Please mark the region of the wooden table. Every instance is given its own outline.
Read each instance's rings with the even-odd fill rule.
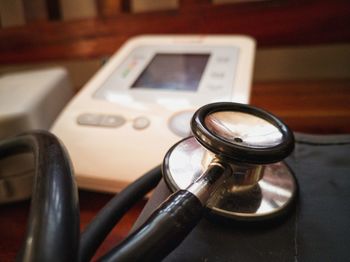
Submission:
[[[251,104],[257,106],[264,108],[282,118],[294,131],[321,134],[334,133],[338,134],[343,133],[350,133],[350,80],[342,81],[293,82],[255,83],[253,86],[251,100]],[[0,261],[13,261],[16,253],[20,247],[23,236],[25,232],[26,220],[29,208],[29,201],[13,204],[0,206],[0,230],[1,234],[0,243]],[[142,200],[137,203],[126,215],[120,222],[117,227],[113,230],[97,253],[97,258],[127,235],[128,232],[144,206],[147,200]],[[80,200],[81,230],[85,227],[94,216],[113,195],[108,194],[96,193],[84,191],[79,191]]]

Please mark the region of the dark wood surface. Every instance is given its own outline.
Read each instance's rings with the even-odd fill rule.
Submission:
[[[8,28],[0,30],[0,64],[50,61],[54,60],[98,58],[111,55],[130,37],[142,34],[244,34],[249,35],[256,39],[259,47],[268,46],[345,43],[350,42],[350,0],[310,0],[306,1],[294,0],[283,0],[261,1],[234,4],[214,5],[207,0],[182,0],[179,10],[135,14],[121,13],[109,18],[100,18],[61,22],[40,22],[21,27]]]
[[[253,85],[251,101],[252,104],[267,109],[283,119],[295,131],[320,134],[331,133],[350,133],[350,81],[320,81],[318,82],[301,82],[257,83]],[[0,243],[0,261],[13,261],[16,253],[20,247],[26,224],[26,219],[28,212],[28,201],[9,205],[4,205],[0,206],[0,230],[1,234]],[[96,193],[84,191],[80,191],[81,230],[83,229],[95,215],[112,196],[108,194]],[[101,255],[118,242],[125,237],[145,204],[145,200],[142,200],[131,209],[108,237],[102,247],[98,250],[97,257]]]
[[[319,134],[344,133],[350,133],[350,80],[337,81],[324,80],[322,81],[277,82],[271,83],[257,83],[253,85],[251,100],[251,104],[265,109],[270,111],[278,116],[283,120],[295,131]]]

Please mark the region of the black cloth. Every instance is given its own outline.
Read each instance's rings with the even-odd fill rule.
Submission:
[[[294,151],[286,161],[296,175],[299,186],[299,191],[295,207],[283,218],[272,222],[254,223],[245,223],[205,217],[182,243],[179,247],[170,254],[164,261],[333,261],[350,261],[350,135],[336,136],[319,136],[296,134],[296,146]],[[135,227],[141,224],[149,215],[170,193],[163,180],[158,186],[136,223]]]

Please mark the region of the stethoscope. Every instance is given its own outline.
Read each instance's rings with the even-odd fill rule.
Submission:
[[[191,121],[192,136],[184,139],[176,144],[167,152],[162,166],[151,170],[113,198],[79,236],[79,208],[76,185],[70,163],[64,148],[57,138],[47,132],[39,132],[29,133],[0,143],[0,158],[26,151],[34,151],[37,174],[34,181],[31,208],[26,236],[22,249],[18,255],[18,260],[27,261],[89,261],[97,249],[109,232],[129,208],[158,184],[162,174],[167,185],[174,192],[151,215],[145,223],[130,233],[128,237],[102,257],[100,261],[160,261],[181,243],[206,213],[235,220],[254,221],[262,221],[275,218],[285,214],[291,207],[297,193],[297,184],[293,173],[283,161],[294,149],[294,135],[282,121],[264,110],[242,104],[221,102],[205,105],[196,111]]]

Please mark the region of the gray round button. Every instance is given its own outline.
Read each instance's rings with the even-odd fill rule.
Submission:
[[[140,117],[138,117],[133,120],[133,128],[139,130],[147,128],[150,124],[150,120],[146,117],[142,116]]]
[[[191,119],[194,113],[194,111],[185,111],[176,114],[171,117],[169,121],[169,127],[172,132],[181,137],[187,137],[191,135],[191,131],[190,124]]]

